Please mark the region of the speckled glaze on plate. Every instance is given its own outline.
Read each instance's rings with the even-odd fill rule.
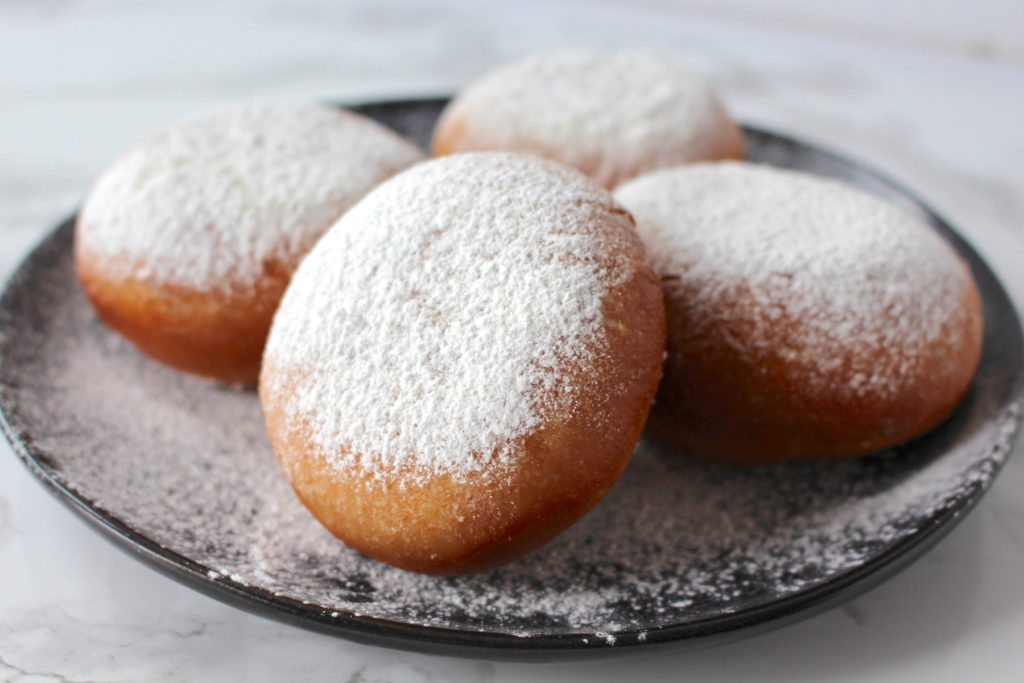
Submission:
[[[968,261],[984,296],[985,344],[979,373],[966,400],[945,424],[921,439],[870,458],[756,469],[733,469],[696,463],[644,440],[622,482],[591,514],[548,546],[509,567],[479,576],[443,579],[406,574],[361,557],[330,538],[298,504],[272,461],[255,393],[181,375],[148,360],[98,322],[76,283],[72,258],[73,218],[62,224],[32,252],[9,282],[0,302],[0,421],[17,454],[51,492],[120,547],[184,584],[248,611],[356,641],[432,653],[504,659],[557,659],[645,652],[655,646],[694,647],[732,639],[801,619],[851,598],[902,569],[940,539],[983,495],[1011,450],[1019,424],[1024,352],[1019,321],[1002,287],[981,259],[945,222],[898,185],[854,163],[788,137],[747,127],[750,159],[841,179],[894,202],[924,219]],[[355,108],[425,145],[444,99],[374,103]]]

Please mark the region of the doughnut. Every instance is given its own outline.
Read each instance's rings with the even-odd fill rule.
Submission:
[[[422,158],[413,144],[362,116],[330,107],[283,103],[233,105],[177,124],[152,135],[113,164],[96,183],[82,209],[76,225],[75,256],[79,280],[101,319],[151,357],[178,369],[223,382],[255,384],[267,331],[285,286],[301,258],[336,219],[376,184]]]
[[[331,228],[299,267],[276,314],[265,351],[259,391],[273,449],[298,498],[331,533],[365,555],[406,570],[445,576],[482,571],[510,562],[542,544],[579,518],[609,491],[630,460],[656,389],[664,353],[664,310],[660,287],[629,217],[604,190],[570,168],[533,157],[500,153],[469,153],[429,161],[402,172],[372,191]]]
[[[865,455],[924,434],[948,417],[967,391],[980,359],[983,323],[980,296],[968,267],[939,235],[914,216],[882,200],[833,180],[741,162],[720,162],[661,170],[621,186],[614,195],[632,214],[665,290],[668,336],[664,376],[651,417],[651,433],[685,453],[719,463],[768,464],[795,459]]]
[[[432,148],[436,156],[484,149],[534,154],[575,167],[608,189],[645,172],[689,162],[744,158],[744,140],[740,128],[733,122],[709,86],[697,76],[680,67],[643,54],[564,51],[524,59],[497,69],[469,86],[446,107],[435,130]]]

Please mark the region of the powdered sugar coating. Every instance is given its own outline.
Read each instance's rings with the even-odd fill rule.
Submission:
[[[688,70],[642,53],[622,52],[564,51],[531,57],[499,68],[468,87],[455,99],[440,121],[434,145],[450,134],[458,140],[453,151],[493,149],[535,153],[581,169],[606,188],[643,172],[679,163],[736,156],[742,151],[741,136],[707,83]]]
[[[178,123],[154,134],[117,161],[98,181],[85,204],[79,226],[80,245],[111,277],[132,278],[204,291],[251,287],[267,267],[292,268],[329,225],[376,184],[423,157],[413,145],[370,119],[334,108],[309,104],[255,103],[228,107]]]
[[[340,468],[360,467],[379,476],[411,468],[425,476],[497,470],[516,455],[515,439],[534,430],[549,412],[571,408],[576,388],[567,379],[567,368],[584,369],[604,349],[602,303],[608,290],[632,276],[638,260],[616,259],[631,229],[608,194],[571,169],[529,157],[494,152],[451,156],[418,165],[383,184],[350,210],[323,238],[299,268],[276,315],[266,349],[261,389],[265,401],[287,405],[286,413],[303,416],[321,455]]]
[[[201,574],[270,599],[311,606],[309,613],[347,620],[356,615],[399,622],[523,637],[539,634],[600,632],[616,636],[616,646],[634,641],[633,632],[712,618],[787,598],[857,568],[933,524],[933,514],[956,506],[988,484],[1011,449],[1022,416],[1018,404],[1010,402],[993,414],[991,393],[1006,383],[993,377],[954,421],[910,448],[861,459],[800,463],[764,468],[729,468],[680,457],[644,439],[620,483],[592,512],[545,547],[515,563],[486,574],[447,578],[405,572],[375,561],[347,548],[310,516],[289,487],[268,444],[259,402],[254,393],[210,384],[148,361],[98,320],[77,286],[66,233],[48,277],[33,279],[33,309],[45,312],[43,327],[31,332],[20,321],[3,356],[3,400],[15,430],[30,426],[33,450],[55,477],[102,512],[120,520],[161,547],[199,564]]]
[[[214,569],[235,600],[247,592],[253,607],[275,604],[293,620],[299,605],[306,620],[319,619],[320,629],[338,621],[337,635],[382,633],[381,622],[353,620],[353,615],[462,630],[465,634],[500,634],[528,648],[537,634],[559,634],[569,644],[603,645],[589,630],[616,634],[616,647],[665,638],[661,625],[717,624],[726,615],[761,606],[788,607],[800,592],[838,583],[922,539],[920,533],[948,526],[935,512],[952,508],[958,517],[987,486],[1012,447],[1022,413],[1008,398],[1020,391],[1020,338],[1012,308],[983,265],[979,282],[993,313],[986,354],[972,394],[953,418],[928,438],[882,457],[747,469],[719,467],[665,454],[645,441],[612,495],[579,523],[534,555],[486,575],[443,579],[404,572],[367,559],[337,541],[303,509],[273,460],[256,395],[199,381],[150,362],[97,320],[75,278],[67,226],[44,244],[10,284],[8,307],[0,310],[0,402],[11,433],[36,460],[28,463],[38,476],[53,476],[92,507],[152,541],[159,549],[199,563],[198,575]],[[871,177],[807,147],[756,131],[752,153],[789,165],[804,164],[866,184]],[[391,119],[411,131],[428,131],[437,111],[433,103],[401,106]],[[928,212],[890,185],[869,183],[924,215]],[[450,648],[450,633],[428,633]]]
[[[752,322],[744,334],[727,337],[734,351],[742,358],[781,357],[809,385],[828,381],[844,366],[849,383],[829,385],[832,390],[882,399],[892,396],[907,379],[920,373],[920,349],[941,342],[958,349],[969,328],[963,294],[972,287],[969,271],[946,243],[916,218],[888,203],[845,184],[796,172],[738,162],[724,162],[667,169],[637,179],[618,188],[614,195],[631,211],[670,301],[685,311],[686,337],[698,337],[714,326],[716,339],[734,318]],[[778,330],[780,323],[793,328],[780,346]]]

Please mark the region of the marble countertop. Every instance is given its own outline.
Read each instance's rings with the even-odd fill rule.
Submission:
[[[945,15],[925,0],[899,4],[905,11],[890,25],[877,20],[878,2],[847,3],[846,10],[815,11],[808,0],[745,12],[758,3],[673,3],[645,0],[629,11],[625,2],[286,2],[282,1],[141,3],[7,0],[0,10],[0,198],[0,272],[5,276],[55,223],[73,210],[104,165],[142,134],[179,116],[231,100],[274,97],[349,101],[447,93],[491,66],[526,52],[568,45],[645,48],[685,61],[712,80],[740,119],[800,136],[869,163],[915,190],[955,224],[997,271],[1019,309],[1024,305],[1024,140],[1024,57],[1014,37],[1024,25],[1018,3],[987,0]],[[349,643],[252,616],[198,594],[140,565],[87,529],[44,491],[2,444],[0,459],[0,681],[238,680],[439,681],[599,681],[626,680],[899,681],[1019,680],[1024,662],[1024,463],[1021,445],[985,500],[948,538],[905,572],[841,608],[766,635],[692,653],[663,652],[624,661],[538,665],[493,663],[416,655]]]

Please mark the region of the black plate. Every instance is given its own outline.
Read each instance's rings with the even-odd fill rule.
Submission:
[[[406,574],[363,558],[331,539],[298,505],[280,476],[263,434],[258,402],[253,392],[211,385],[149,362],[98,322],[76,284],[72,260],[73,218],[63,223],[34,250],[11,279],[0,301],[0,408],[5,433],[27,468],[63,502],[126,551],[186,585],[246,610],[351,640],[426,652],[506,659],[551,659],[644,651],[657,644],[706,645],[786,624],[840,603],[893,575],[933,545],[980,499],[1009,453],[1020,421],[1019,396],[1023,382],[1021,326],[1005,293],[985,263],[949,226],[906,190],[862,166],[782,135],[747,127],[750,155],[756,161],[835,177],[885,197],[924,219],[969,262],[985,301],[985,345],[979,373],[965,402],[943,426],[911,444],[867,458],[756,469],[732,469],[701,464],[665,452],[644,440],[622,482],[588,517],[539,552],[506,568],[482,576],[442,579]],[[355,107],[425,145],[444,99],[380,103]]]

